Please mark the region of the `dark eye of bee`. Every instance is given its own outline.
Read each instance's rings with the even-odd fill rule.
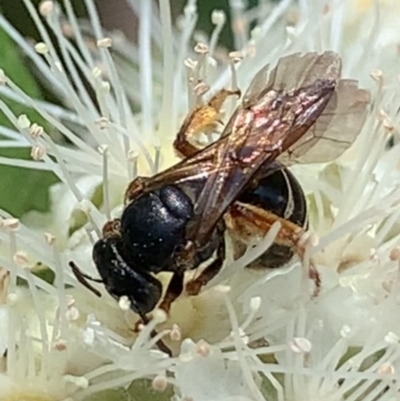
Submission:
[[[131,304],[131,309],[140,314],[145,314],[153,310],[155,306],[161,297],[162,289],[160,282],[144,271],[136,270],[126,263],[126,255],[122,253],[121,244],[119,239],[100,239],[95,244],[93,250],[93,257],[99,273],[107,290],[114,298],[118,299],[122,296],[127,296]],[[132,294],[132,289],[136,290]]]

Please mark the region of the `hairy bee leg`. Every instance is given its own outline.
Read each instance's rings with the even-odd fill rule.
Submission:
[[[198,294],[203,286],[204,286],[216,276],[222,268],[225,257],[225,243],[226,242],[222,241],[218,249],[216,259],[208,266],[204,269],[198,277],[194,279],[189,281],[186,285],[186,294],[193,296]]]
[[[278,220],[281,224],[281,228],[275,240],[275,244],[286,246],[292,249],[303,260],[304,249],[299,243],[301,236],[304,232],[302,228],[293,223],[265,210],[252,205],[236,202],[230,208],[225,217],[226,226],[230,232],[234,240],[246,245],[249,239],[255,236],[261,237],[265,236],[273,224]],[[310,261],[308,273],[309,277],[315,284],[315,289],[312,295],[313,299],[319,294],[321,287],[321,279],[319,273],[314,264]]]
[[[206,132],[215,131],[217,126],[220,122],[221,114],[221,108],[227,98],[234,95],[240,97],[241,93],[238,89],[234,91],[230,90],[222,89],[215,94],[208,102],[207,104],[195,107],[187,116],[181,126],[174,142],[174,147],[178,153],[187,158],[197,153],[203,147],[194,145],[190,142],[190,138],[199,133]]]
[[[277,235],[275,242],[281,245],[287,245],[296,248],[299,240],[304,231],[301,227],[289,221],[263,209],[246,203],[235,202],[229,209],[225,217],[225,223],[233,238],[247,245],[255,237],[264,237],[275,222],[280,222],[281,228]]]
[[[97,279],[83,273],[76,264],[72,261],[71,262],[70,260],[69,265],[71,268],[73,273],[78,281],[79,282],[97,296],[100,297],[103,295],[99,291],[90,284],[88,280],[98,283],[103,283],[102,279]]]
[[[171,305],[182,293],[183,289],[184,275],[183,273],[174,273],[170,281],[163,299],[159,306],[159,308],[165,311],[168,315],[170,311]]]
[[[220,111],[221,108],[224,103],[228,97],[233,96],[237,96],[239,99],[241,95],[241,91],[239,89],[233,90],[221,89],[216,93],[212,96],[208,102],[208,105],[218,111]]]
[[[192,116],[196,111],[196,109],[190,113],[186,118],[183,124],[178,132],[176,139],[174,141],[173,145],[178,154],[186,158],[192,156],[203,148],[200,146],[196,146],[190,142],[189,143],[188,136],[189,136],[186,130],[186,125],[188,119],[192,118]]]

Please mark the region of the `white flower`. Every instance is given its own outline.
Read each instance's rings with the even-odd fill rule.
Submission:
[[[65,104],[64,108],[30,98],[7,77],[7,71],[0,73],[0,93],[36,109],[65,141],[56,143],[48,133],[25,116],[18,116],[0,99],[0,108],[16,129],[0,128],[0,133],[15,145],[31,148],[32,161],[0,158],[0,163],[53,171],[61,181],[50,190],[54,206],[46,217],[33,212],[23,218],[24,225],[2,210],[0,266],[10,274],[0,274],[0,370],[0,393],[4,399],[80,400],[102,390],[128,386],[142,378],[151,378],[153,388],[160,391],[171,385],[177,400],[314,400],[385,401],[399,399],[400,385],[396,379],[400,366],[399,272],[400,214],[398,55],[396,28],[399,14],[398,3],[306,0],[264,4],[245,13],[242,0],[229,2],[236,53],[230,54],[216,46],[226,18],[224,12],[215,10],[211,17],[216,28],[209,39],[194,32],[197,16],[196,1],[189,0],[176,28],[172,28],[168,0],[160,0],[159,9],[149,1],[128,1],[139,18],[139,44],[128,43],[121,34],[103,32],[92,0],[86,0],[90,23],[80,26],[67,0],[65,16],[58,4],[47,0],[38,7],[45,23],[29,0],[23,0],[44,41],[32,46],[0,15],[0,24],[11,36],[53,90]],[[311,233],[304,241],[305,255],[281,269],[254,272],[243,268],[272,243],[277,233],[276,225],[255,248],[249,248],[243,257],[233,262],[228,254],[226,266],[198,297],[180,297],[174,304],[169,319],[157,310],[152,321],[137,335],[133,330],[137,319],[124,298],[117,302],[98,284],[99,299],[76,281],[67,263],[72,259],[89,275],[97,276],[90,254],[105,222],[121,213],[124,188],[137,175],[150,175],[178,161],[171,144],[184,116],[205,90],[206,96],[224,86],[245,89],[258,70],[267,63],[274,65],[282,55],[328,49],[338,52],[343,60],[343,76],[360,80],[360,87],[370,88],[373,100],[368,120],[353,147],[337,161],[325,165],[293,167],[309,201]],[[54,285],[33,274],[38,263],[55,272]],[[307,275],[311,262],[321,276],[321,291],[313,298],[314,284]],[[176,355],[172,359],[154,346],[161,337]],[[235,103],[227,101],[226,114],[233,110]],[[164,285],[171,276],[162,274]],[[156,328],[156,339],[149,335]],[[50,40],[51,31],[57,45]]]

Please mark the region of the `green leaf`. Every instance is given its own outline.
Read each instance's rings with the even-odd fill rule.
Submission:
[[[33,209],[43,212],[48,210],[50,206],[49,191],[48,193],[49,186],[56,182],[57,178],[53,173],[15,167],[0,165],[0,207],[15,216],[19,217],[28,211]],[[11,79],[30,96],[37,98],[41,98],[41,94],[40,89],[31,74],[16,46],[2,29],[0,31],[1,55],[0,66]],[[40,115],[25,105],[20,104],[2,97],[1,98],[16,115],[26,114],[30,121],[43,125],[46,130],[46,123],[40,116]],[[0,156],[13,158],[30,159],[30,148],[0,148]],[[0,125],[13,128],[11,124],[3,113],[0,111]]]
[[[278,399],[278,394],[276,389],[270,381],[269,379],[262,375],[261,378],[261,383],[260,390],[265,399],[269,401],[277,401]],[[275,380],[276,378],[280,383],[282,386],[283,384],[283,375],[279,374],[279,378],[278,380],[275,374]]]
[[[48,211],[50,207],[50,199],[48,190],[51,185],[58,181],[54,174],[40,171],[0,165],[0,207],[16,217],[20,217],[25,213],[31,210],[36,210],[42,212]],[[21,149],[0,149],[0,156],[29,159],[29,150]]]
[[[126,389],[121,388],[104,390],[91,395],[83,399],[83,401],[170,401],[174,393],[171,385],[163,392],[159,392],[153,389],[151,380],[147,379],[138,379],[131,383],[131,385]]]
[[[173,390],[172,386],[168,386],[167,389],[163,392],[156,391],[152,386],[152,381],[148,379],[138,379],[131,383],[131,384],[127,390],[131,397],[131,401],[169,401],[174,394],[174,390]]]
[[[122,388],[119,388],[115,389],[110,389],[101,391],[84,398],[84,401],[132,401],[131,397],[130,396],[126,390]]]

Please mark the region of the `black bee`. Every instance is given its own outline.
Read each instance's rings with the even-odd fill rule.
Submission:
[[[279,267],[288,262],[296,250],[296,244],[307,223],[307,208],[304,194],[298,182],[286,167],[294,163],[324,162],[335,159],[348,148],[357,136],[365,120],[369,98],[368,92],[358,88],[356,80],[340,79],[341,61],[335,52],[290,55],[281,59],[271,72],[266,66],[256,75],[243,97],[241,104],[233,113],[218,140],[201,149],[193,143],[196,133],[215,130],[222,104],[229,95],[240,95],[238,91],[221,90],[207,103],[192,110],[185,119],[174,143],[175,148],[184,158],[181,162],[150,178],[138,178],[129,185],[126,194],[126,205],[120,219],[107,223],[103,230],[103,237],[94,245],[93,258],[101,278],[93,279],[83,274],[72,264],[75,273],[81,282],[89,279],[103,283],[110,294],[117,299],[124,295],[131,301],[131,309],[147,321],[146,315],[158,306],[168,312],[172,303],[183,291],[185,272],[197,268],[204,263],[209,263],[197,277],[186,284],[186,293],[196,295],[221,269],[225,256],[224,234],[227,229],[231,236],[238,256],[254,236],[263,237],[275,221],[281,221],[281,229],[271,248],[249,267]],[[155,275],[160,272],[174,273],[162,299],[163,287]]]

